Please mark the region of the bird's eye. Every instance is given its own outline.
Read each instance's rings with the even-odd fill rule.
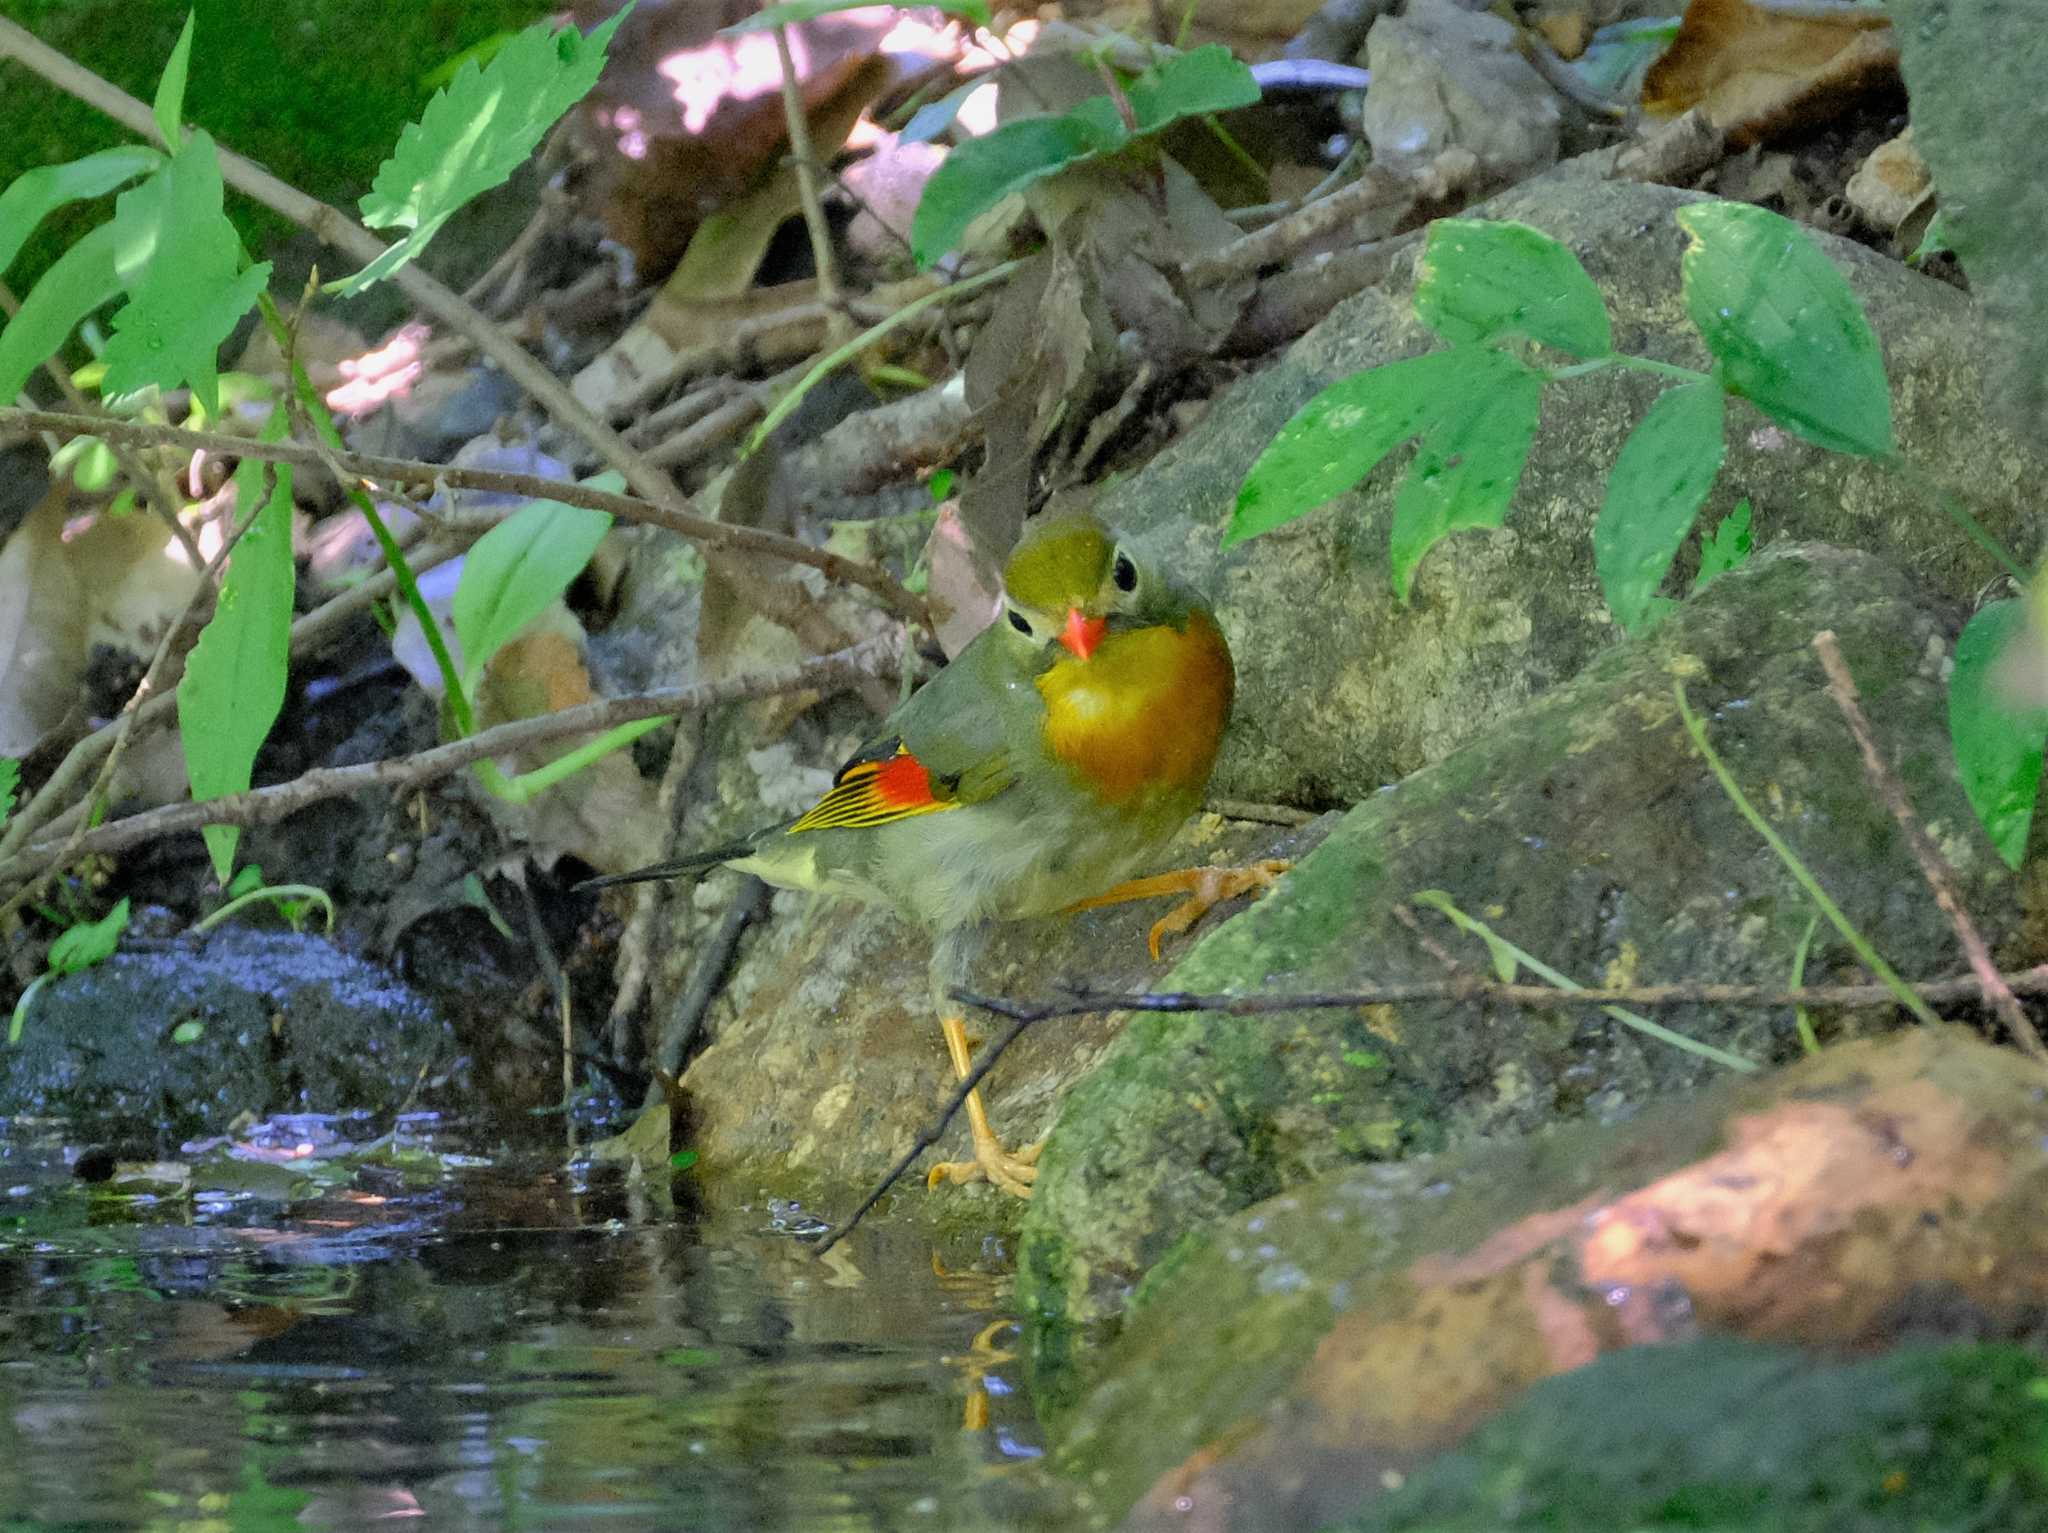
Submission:
[[[1136,566],[1127,554],[1120,552],[1116,555],[1112,573],[1114,582],[1118,589],[1127,593],[1133,591],[1137,583],[1138,576]]]
[[[1011,607],[1007,614],[1010,625],[1018,632],[1027,637],[1031,637],[1033,633],[1032,624],[1017,610]]]

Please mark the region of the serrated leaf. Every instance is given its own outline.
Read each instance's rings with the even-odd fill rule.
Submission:
[[[1625,441],[1610,476],[1593,538],[1597,574],[1608,606],[1625,631],[1636,634],[1648,626],[1651,599],[1663,581],[1723,463],[1725,394],[1715,381],[1704,379],[1664,390]]]
[[[198,129],[159,173],[119,200],[114,227],[122,244],[116,266],[129,272],[130,301],[113,316],[111,336],[101,357],[107,368],[101,390],[110,401],[153,387],[168,390],[187,385],[210,416],[218,417],[218,348],[256,301],[271,270],[267,261],[238,272],[241,243],[222,206],[223,185],[215,145],[206,131]]]
[[[538,500],[514,513],[475,542],[466,557],[452,603],[452,615],[463,655],[465,691],[471,690],[491,657],[562,594],[585,566],[612,523],[609,513]]]
[[[353,295],[418,257],[448,218],[473,198],[505,181],[530,155],[553,124],[597,83],[612,34],[634,7],[630,3],[587,35],[567,26],[556,33],[545,20],[515,35],[481,67],[474,59],[465,60],[448,86],[435,94],[416,123],[408,124],[360,204],[364,222],[375,228],[404,228],[412,232],[354,275],[326,285],[328,291]]]
[[[29,292],[16,315],[0,331],[0,400],[13,401],[37,366],[58,351],[79,323],[122,292],[122,285],[114,266],[116,235],[112,222],[95,227],[61,254]]]
[[[1999,678],[2008,652],[2015,646],[2042,642],[2028,622],[2024,600],[2012,599],[1986,605],[1969,620],[1957,642],[1948,695],[1950,736],[1961,781],[1970,804],[2003,860],[2016,870],[2022,861],[2040,786],[2044,745],[2048,740],[2048,708],[2014,705],[2004,697]]]
[[[1583,359],[1608,355],[1612,350],[1611,326],[1602,296],[1574,254],[1560,242],[1526,224],[1511,221],[1440,219],[1431,224],[1418,272],[1413,302],[1418,319],[1449,343],[1487,342],[1516,333]]]
[[[197,11],[192,11],[188,16],[160,79],[154,100],[153,115],[166,144],[175,152],[180,145],[183,106]]]
[[[1721,576],[1738,568],[1747,560],[1753,550],[1752,513],[1749,501],[1745,498],[1716,527],[1711,536],[1703,540],[1700,566],[1693,585],[1693,594],[1697,595]]]
[[[293,593],[291,467],[276,464],[273,492],[250,514],[262,487],[265,464],[246,458],[236,471],[236,507],[256,519],[234,548],[215,611],[191,654],[177,695],[179,726],[194,801],[202,801],[249,789],[255,758],[283,706],[286,688]],[[225,886],[230,880],[241,827],[211,824],[201,829],[218,879]],[[283,411],[272,416],[279,429],[265,432],[267,439],[282,435]]]
[[[885,0],[781,0],[722,30],[722,35],[734,35],[807,21],[823,15],[856,10],[881,8]],[[981,0],[925,0],[928,7],[968,21],[979,27],[989,27],[991,18],[987,5]]]
[[[1518,486],[1539,421],[1542,378],[1511,356],[1486,348],[1458,348],[1470,357],[1471,390],[1431,424],[1396,496],[1389,542],[1393,590],[1403,603],[1408,599],[1415,569],[1437,541],[1460,529],[1501,526]]]
[[[927,182],[912,222],[911,239],[914,260],[923,270],[956,246],[973,220],[1034,182],[1072,165],[1111,153],[1182,118],[1249,105],[1259,98],[1259,87],[1249,70],[1220,44],[1172,55],[1134,79],[1124,92],[1135,126],[1129,127],[1108,95],[1090,98],[1060,116],[1020,117],[953,149]]]
[[[1687,312],[1713,355],[1724,385],[1806,440],[1830,449],[1863,456],[1886,456],[1894,450],[1892,415],[1882,353],[1860,302],[1844,277],[1798,224],[1758,206],[1716,201],[1684,208],[1675,215],[1691,241],[1681,263]]]
[[[1388,364],[1338,381],[1313,398],[1286,423],[1260,455],[1243,481],[1223,542],[1226,547],[1268,531],[1317,508],[1362,480],[1399,444],[1422,432],[1477,385],[1487,365],[1479,349],[1452,348]]]
[[[36,167],[17,177],[0,195],[0,273],[10,267],[25,242],[52,211],[69,203],[100,197],[161,166],[165,158],[155,149],[140,145],[111,148],[63,164]]]
[[[112,954],[130,919],[130,900],[124,896],[102,919],[68,928],[52,942],[47,959],[48,970],[53,974],[72,974],[96,964]]]

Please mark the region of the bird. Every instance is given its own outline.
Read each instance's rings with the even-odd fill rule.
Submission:
[[[1157,960],[1162,938],[1188,929],[1217,901],[1270,887],[1288,865],[1274,860],[1239,868],[1191,868],[1119,883],[1163,850],[1203,798],[1233,706],[1235,678],[1229,647],[1213,613],[1183,585],[1139,558],[1089,509],[1045,512],[1029,521],[1003,567],[1001,612],[930,681],[896,708],[868,741],[839,767],[827,792],[799,816],[762,828],[739,842],[578,885],[592,889],[733,867],[780,887],[824,892],[891,907],[936,934],[929,969],[931,996],[956,1080],[967,1078],[971,1054],[963,1010],[953,998],[994,924],[1176,893],[1182,902],[1152,927],[1147,943]],[[1042,1142],[1011,1150],[994,1133],[977,1089],[964,1099],[975,1157],[933,1167],[927,1186],[984,1180],[1020,1198],[1030,1198]]]

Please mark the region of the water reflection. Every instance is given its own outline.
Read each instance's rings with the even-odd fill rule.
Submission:
[[[845,1261],[822,1265],[754,1210],[696,1217],[659,1190],[493,1157],[478,1165],[444,1160],[446,1131],[423,1121],[367,1158],[318,1124],[327,1140],[221,1147],[112,1190],[76,1179],[63,1152],[0,1126],[0,1529],[361,1529],[420,1519],[430,1528],[544,1529],[594,1521],[619,1529],[1028,1529],[1072,1525],[1058,1491],[1033,1463],[1039,1444],[1017,1384],[999,1277],[941,1266],[923,1241],[885,1227],[859,1232]]]

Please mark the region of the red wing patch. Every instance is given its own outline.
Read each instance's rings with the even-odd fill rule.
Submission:
[[[828,828],[864,828],[882,825],[904,818],[959,807],[949,784],[934,779],[922,763],[898,740],[892,753],[864,754],[842,767],[831,790],[789,828],[789,834]]]

